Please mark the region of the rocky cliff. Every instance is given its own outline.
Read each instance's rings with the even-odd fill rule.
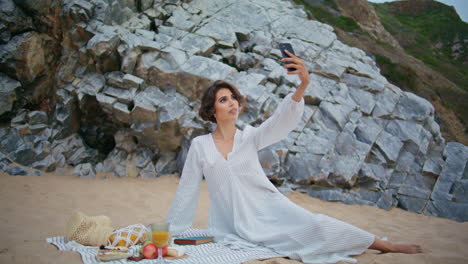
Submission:
[[[309,19],[303,8],[286,1],[169,0],[163,1],[79,0],[40,2],[6,0],[1,4],[2,42],[0,46],[0,80],[2,84],[0,144],[0,169],[14,175],[41,174],[40,170],[51,171],[74,165],[74,174],[83,177],[94,177],[96,172],[109,172],[118,177],[155,177],[181,170],[191,138],[213,129],[213,125],[202,121],[196,115],[201,91],[215,79],[225,79],[235,84],[248,99],[248,106],[235,125],[242,129],[246,124],[257,125],[271,115],[284,96],[293,91],[298,84],[297,77],[287,75],[279,60],[281,55],[276,45],[281,42],[291,42],[298,56],[304,59],[311,73],[312,82],[305,95],[305,113],[298,127],[284,140],[258,153],[266,174],[286,192],[292,188],[322,199],[372,205],[387,209],[396,205],[410,211],[465,221],[468,217],[467,178],[468,147],[456,142],[446,143],[435,120],[435,111],[430,102],[391,84],[380,73],[375,61],[364,52],[339,41],[332,27]]]
[[[468,100],[468,73],[466,69],[467,58],[468,24],[462,21],[453,8],[442,3],[431,0],[411,0],[391,2],[380,4],[369,3],[365,0],[294,0],[305,7],[310,17],[333,26],[339,40],[351,46],[357,47],[374,57],[381,72],[390,82],[406,91],[410,91],[430,101],[436,109],[436,119],[440,125],[442,133],[447,140],[468,143],[468,114],[466,101]]]

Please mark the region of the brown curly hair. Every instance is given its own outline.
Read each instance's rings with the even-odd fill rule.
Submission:
[[[245,106],[246,102],[245,98],[234,85],[228,82],[221,80],[216,80],[213,84],[206,88],[203,94],[201,101],[201,105],[199,111],[199,115],[202,119],[206,121],[210,121],[216,124],[216,118],[214,117],[215,109],[214,104],[215,106],[216,95],[218,91],[222,88],[226,88],[230,90],[239,104],[239,113],[244,111]]]

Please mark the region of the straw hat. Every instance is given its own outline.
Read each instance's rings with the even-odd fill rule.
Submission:
[[[75,211],[69,219],[66,225],[66,237],[69,241],[74,240],[79,243],[83,245],[95,246],[106,245],[108,238],[114,229],[111,225],[111,221],[109,217],[105,216],[88,216],[81,212]]]

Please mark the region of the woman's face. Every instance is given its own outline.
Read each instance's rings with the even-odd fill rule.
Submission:
[[[234,120],[234,121],[238,118],[239,108],[239,103],[235,98],[233,93],[229,89],[225,88],[220,88],[216,94],[216,98],[214,106],[215,110],[215,117],[218,123],[230,120]]]

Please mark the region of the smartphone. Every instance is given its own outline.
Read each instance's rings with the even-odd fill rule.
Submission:
[[[279,46],[279,48],[281,52],[283,58],[289,58],[290,56],[285,53],[284,50],[288,50],[291,53],[295,55],[294,51],[291,44],[289,43],[280,43]],[[294,71],[297,69],[295,68],[287,68],[287,69],[289,72]],[[285,64],[291,64],[291,62],[285,62]]]

